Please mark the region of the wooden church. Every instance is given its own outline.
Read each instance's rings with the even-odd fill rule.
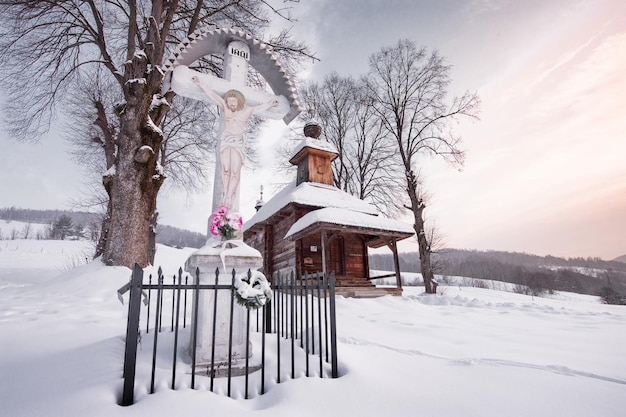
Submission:
[[[339,155],[333,145],[319,138],[322,130],[318,124],[311,122],[304,127],[305,137],[296,148],[290,163],[297,166],[297,177],[295,182],[287,186],[267,202],[257,206],[257,212],[244,226],[244,242],[262,253],[264,261],[264,273],[269,277],[276,273],[288,274],[294,271],[298,277],[308,273],[322,272],[326,274],[334,271],[336,278],[336,293],[348,297],[373,297],[385,295],[402,295],[397,248],[397,242],[415,234],[409,224],[381,217],[374,206],[339,189],[334,186],[331,162]],[[396,287],[376,287],[371,281],[368,258],[368,249],[387,245],[394,254]]]

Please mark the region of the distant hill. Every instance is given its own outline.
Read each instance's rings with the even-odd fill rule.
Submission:
[[[25,223],[40,224],[51,224],[60,217],[64,215],[70,217],[73,223],[82,225],[88,227],[91,225],[99,225],[102,218],[101,214],[92,213],[81,211],[59,210],[38,210],[11,207],[7,208],[0,208],[0,219],[8,221],[17,221]]]
[[[614,261],[619,262],[626,263],[626,254],[621,256],[620,256],[614,259]]]
[[[182,229],[167,225],[160,224],[157,228],[156,241],[158,243],[174,247],[182,247],[199,248],[205,245],[207,237],[203,234]]]
[[[52,225],[60,216],[67,216],[71,218],[73,224],[83,226],[87,232],[85,236],[89,236],[93,240],[97,240],[100,230],[102,218],[102,214],[81,211],[59,210],[37,210],[11,207],[9,208],[0,208],[0,220],[4,220],[8,222],[16,222],[15,228],[5,227],[7,231],[0,236],[0,239],[23,238],[24,225],[31,224]],[[158,224],[156,242],[173,247],[186,247],[201,248],[206,242],[206,235],[167,225]],[[46,239],[44,232],[38,233],[31,233],[28,238]],[[45,228],[35,228],[39,231],[43,231]]]
[[[598,295],[604,287],[610,286],[622,294],[626,294],[626,263],[617,261],[607,261],[597,258],[560,258],[552,256],[539,256],[530,254],[495,251],[485,251],[446,249],[433,254],[432,262],[435,273],[441,277],[456,276],[494,280],[527,286],[540,287],[548,291],[552,290],[569,291],[583,294]],[[420,272],[418,253],[399,253],[401,272]],[[370,255],[370,268],[377,270],[393,270],[393,259],[391,254]]]

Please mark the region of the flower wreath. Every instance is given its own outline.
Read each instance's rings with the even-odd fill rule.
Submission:
[[[263,306],[272,299],[272,290],[264,274],[258,271],[249,271],[249,273],[241,274],[235,276],[234,285],[232,289],[232,292],[238,303],[248,309],[257,309]]]

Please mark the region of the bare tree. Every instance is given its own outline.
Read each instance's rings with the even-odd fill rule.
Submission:
[[[116,137],[119,130],[119,121],[115,113],[118,103],[117,81],[108,76],[107,70],[101,67],[95,67],[93,77],[81,77],[76,80],[72,94],[65,99],[64,108],[67,114],[64,129],[64,137],[70,144],[70,152],[75,162],[83,168],[83,176],[84,190],[81,197],[71,200],[74,206],[91,211],[104,212],[101,219],[99,231],[92,232],[93,236],[97,235],[94,257],[103,256],[113,213],[112,200],[110,196],[111,174],[115,172],[116,154]]]
[[[32,229],[32,224],[29,222],[28,222],[23,226],[22,231],[22,238],[25,239],[29,239],[31,235]]]
[[[401,163],[408,198],[411,204],[406,207],[413,213],[414,228],[418,242],[421,268],[427,294],[434,291],[432,283],[434,277],[430,258],[432,247],[426,232],[424,212],[426,205],[420,186],[417,173],[419,157],[423,155],[434,155],[439,156],[458,166],[462,166],[464,154],[460,147],[461,138],[450,127],[450,123],[461,118],[476,119],[480,102],[476,94],[466,93],[460,97],[452,99],[450,103],[446,102],[447,89],[450,83],[450,67],[436,51],[428,54],[425,48],[417,48],[414,42],[407,40],[400,40],[395,46],[383,48],[369,58],[368,90],[376,105],[376,110],[383,123],[384,129],[395,139],[397,152]]]
[[[216,135],[218,120],[215,114],[207,111],[204,103],[182,97],[175,97],[175,104],[165,118],[162,127],[164,134],[161,156],[161,164],[166,171],[174,186],[190,191],[198,191],[204,188],[210,180],[211,167],[215,160],[215,148],[217,141]]]
[[[177,0],[101,0],[0,0],[1,15],[0,42],[0,78],[9,97],[5,115],[13,137],[24,140],[40,137],[55,119],[55,112],[65,110],[66,98],[72,95],[81,80],[97,79],[101,89],[111,95],[95,94],[89,105],[93,106],[96,116],[94,123],[100,134],[90,136],[88,140],[99,138],[105,161],[102,168],[107,168],[102,180],[108,199],[108,212],[103,222],[101,241],[103,260],[106,264],[132,266],[135,262],[147,266],[151,255],[149,240],[150,223],[154,216],[157,195],[165,179],[161,155],[167,139],[160,128],[171,106],[173,93],[160,98],[159,93],[164,74],[161,67],[170,50],[200,25],[211,24],[237,26],[262,39],[271,17],[277,15],[290,20],[287,7],[277,8],[262,0],[201,0],[197,1]],[[290,41],[285,37],[278,37],[277,51],[288,56],[310,56],[304,46]],[[219,72],[220,60],[206,60],[204,69]],[[111,112],[111,100],[115,103]]]
[[[98,237],[102,237],[96,247],[95,257],[104,253],[106,232],[111,214],[110,200],[105,190],[97,185],[103,181],[103,172],[105,188],[109,183],[109,173],[115,163],[115,133],[118,128],[114,112],[116,105],[112,93],[113,88],[104,77],[95,76],[87,80],[81,79],[74,94],[67,101],[68,114],[64,135],[70,144],[73,158],[85,171],[85,190],[80,198],[73,201],[75,206],[90,210],[107,211]],[[179,96],[172,98],[172,107],[163,119],[161,126],[163,134],[159,163],[169,180],[165,185],[184,189],[188,192],[197,191],[206,186],[209,180],[209,172],[214,160],[215,134],[217,119],[215,114],[208,111],[204,103]],[[155,231],[156,225],[152,224],[150,229]],[[156,253],[153,246],[150,253]],[[152,217],[155,221],[157,216]]]
[[[362,81],[356,81],[350,77],[343,77],[334,72],[325,77],[321,84],[311,83],[302,92],[303,101],[308,108],[313,109],[323,128],[322,136],[337,148],[338,156],[333,163],[334,182],[337,187],[361,199],[369,201],[382,211],[387,211],[393,214],[402,206],[397,196],[401,184],[394,175],[395,145],[390,141],[382,123],[377,116],[372,99],[368,96]]]
[[[351,151],[347,163],[348,169],[351,174],[351,185],[352,193],[361,199],[370,201],[380,210],[392,216],[397,215],[403,208],[403,199],[399,197],[404,189],[403,184],[395,173],[397,169],[397,163],[395,142],[391,141],[384,127],[383,121],[377,116],[374,102],[368,94],[363,80],[357,86],[355,93],[358,105],[355,110],[354,123],[351,130],[354,139],[349,142]]]
[[[322,136],[336,147],[338,154],[337,158],[333,161],[333,175],[335,186],[348,192],[352,174],[348,168],[348,160],[351,156],[349,150],[349,132],[354,125],[354,119],[355,109],[358,104],[355,95],[356,86],[354,80],[349,77],[342,77],[333,72],[325,77],[323,82],[319,85],[315,83],[310,84],[302,90],[301,95],[306,106],[314,111],[316,116],[322,123]]]

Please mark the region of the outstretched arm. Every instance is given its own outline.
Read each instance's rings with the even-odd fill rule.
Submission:
[[[226,107],[225,102],[222,97],[217,94],[214,90],[209,87],[206,86],[202,83],[200,81],[198,77],[194,75],[191,79],[191,81],[195,84],[208,96],[219,105],[224,108]]]
[[[278,106],[279,102],[278,99],[273,99],[265,103],[263,103],[257,106],[251,107],[252,112],[253,114],[267,110],[274,107]]]

